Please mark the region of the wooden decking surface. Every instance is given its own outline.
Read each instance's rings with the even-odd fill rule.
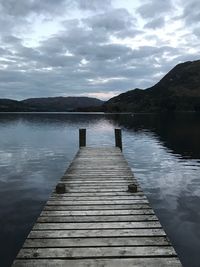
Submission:
[[[135,193],[131,193],[127,191],[128,184],[133,183],[137,183],[132,173],[119,148],[112,147],[106,148],[90,148],[86,147],[80,149],[74,160],[61,180],[67,185],[67,193],[59,194],[53,192],[13,264],[14,267],[25,266],[47,266],[90,267],[128,267],[132,266],[159,267],[163,266],[174,267],[182,266],[163,229],[149,204],[148,200],[139,187],[139,192]]]

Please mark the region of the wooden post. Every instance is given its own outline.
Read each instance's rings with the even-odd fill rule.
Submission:
[[[135,184],[129,184],[128,186],[128,190],[129,192],[136,193],[138,189],[137,190],[137,185]]]
[[[115,146],[120,148],[122,152],[122,138],[121,129],[115,129]]]
[[[79,147],[83,147],[86,146],[86,129],[79,129]]]

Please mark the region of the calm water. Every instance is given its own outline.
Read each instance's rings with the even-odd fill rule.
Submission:
[[[114,139],[113,128],[120,126],[123,130],[123,141],[124,153],[135,174],[142,186],[177,251],[184,266],[189,267],[200,267],[200,261],[200,137],[200,115],[188,114],[173,116],[134,115],[72,114],[0,114],[0,240],[0,266],[10,266],[36,219],[40,213],[53,188],[62,175],[72,159],[78,148],[78,128],[87,127],[87,144],[92,146],[99,145],[114,145]]]

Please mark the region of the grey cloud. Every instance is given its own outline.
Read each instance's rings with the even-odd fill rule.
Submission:
[[[94,29],[104,29],[107,31],[112,32],[116,32],[121,31],[128,28],[132,28],[133,24],[135,21],[135,20],[126,9],[114,9],[110,11],[102,14],[101,14],[91,17],[90,18],[85,20],[86,24]]]
[[[18,99],[22,93],[24,97],[66,94],[73,91],[73,94],[80,94],[86,92],[125,90],[136,87],[144,87],[152,78],[158,71],[154,66],[155,61],[154,56],[162,57],[165,52],[172,54],[179,52],[168,46],[157,47],[149,46],[144,46],[134,50],[124,45],[116,44],[108,44],[104,43],[107,37],[96,34],[94,31],[74,26],[76,27],[58,34],[41,43],[41,46],[36,48],[28,48],[23,46],[19,39],[9,36],[4,38],[10,45],[14,45],[15,49],[16,65],[8,66],[7,70],[2,72],[2,79],[0,79],[0,86],[6,88],[14,94],[18,88],[22,92],[18,94]],[[81,64],[81,59],[87,59],[86,64]],[[63,55],[67,51],[72,54],[71,56]],[[98,81],[95,83],[90,84],[90,79]],[[107,79],[109,81],[101,83],[101,80]],[[114,79],[112,78],[122,78],[120,79]]]
[[[14,21],[13,21],[8,18],[5,17],[7,16],[3,16],[1,15],[0,18],[0,22],[1,36],[4,34],[7,34],[9,31],[10,33],[10,31],[14,25]],[[0,14],[2,14],[4,13],[1,12]]]
[[[111,4],[111,0],[105,0],[101,1],[97,0],[89,0],[85,1],[81,0],[41,0],[43,1],[37,0],[22,0],[18,1],[14,0],[0,0],[0,9],[2,13],[12,16],[20,17],[21,16],[27,16],[32,13],[41,14],[49,14],[53,15],[66,12],[70,12],[70,10],[77,7],[83,10],[104,10],[112,6]]]
[[[12,52],[5,48],[0,47],[0,54],[1,56],[5,56],[12,55]]]
[[[101,1],[97,0],[86,0],[88,1],[80,0],[76,0],[79,7],[79,8],[89,10],[96,10],[107,9],[111,7],[112,5],[112,1],[110,0],[105,0]]]
[[[74,47],[82,46],[84,44],[88,44],[88,43],[92,44],[92,43],[96,44],[104,43],[108,41],[108,33],[105,33],[107,32],[103,30],[95,31],[91,29],[89,29],[79,25],[75,25],[74,28],[72,25],[70,28],[66,28],[66,30],[62,32],[58,35],[53,37],[52,40],[55,40],[55,42],[59,41],[61,45],[66,45]],[[48,39],[47,43],[49,41]]]
[[[40,51],[45,52],[46,51],[53,53],[54,56],[56,52],[57,53],[63,53],[67,51],[73,54],[75,54],[81,57],[85,57],[88,60],[100,58],[102,59],[110,59],[125,52],[128,48],[124,45],[108,44],[104,44],[109,42],[110,32],[103,29],[97,30],[85,28],[76,24],[73,29],[72,26],[59,34],[59,35],[53,37],[41,43]],[[70,20],[69,23],[65,22],[65,25],[71,24]]]
[[[142,46],[137,49],[132,50],[132,53],[130,54],[124,55],[124,59],[127,63],[128,62],[132,60],[139,59],[155,58],[155,56],[159,57],[161,58],[164,53],[168,53],[169,55],[173,55],[181,52],[179,51],[181,50],[167,46],[163,46],[161,45],[159,46]]]
[[[76,28],[71,30],[49,39],[41,44],[40,51],[45,54],[50,52],[56,58],[58,54],[62,54],[67,51],[72,54],[77,56],[80,60],[84,58],[89,61],[96,60],[101,60],[103,61],[108,60],[112,60],[116,58],[121,57],[126,54],[130,54],[133,50],[124,45],[116,44],[104,44],[108,41],[108,37],[101,33],[95,31],[74,27]]]
[[[183,18],[185,21],[186,25],[190,27],[191,26],[195,23],[199,23],[200,21],[200,4],[199,0],[194,0],[188,1],[186,2],[182,0],[183,10],[183,14],[181,18]]]
[[[186,54],[181,54],[177,55],[177,57],[171,62],[172,66],[176,65],[176,64],[188,61],[192,61],[199,60],[199,54],[184,53]]]
[[[18,18],[9,16],[2,11],[0,9],[0,38],[6,35],[16,32],[20,32],[21,28],[25,26],[23,25],[26,25],[26,28],[29,24],[29,22],[23,17]]]
[[[17,72],[19,71],[7,70],[1,70],[0,83],[4,83],[4,82],[8,83],[17,82],[21,80],[21,75],[22,73]]]
[[[171,0],[166,1],[154,0],[148,0],[148,2],[140,6],[137,10],[137,11],[142,17],[147,19],[152,18],[159,17],[160,15],[170,11],[171,10],[173,6]]]
[[[18,44],[22,42],[22,39],[12,35],[5,35],[1,40],[7,44],[15,44],[13,45]]]
[[[123,8],[119,8],[121,9],[113,9],[108,11],[91,17],[84,20],[83,21],[86,25],[86,26],[91,28],[93,31],[98,32],[102,32],[105,36],[109,36],[113,35],[120,38],[133,37],[137,35],[142,33],[141,31],[136,28],[137,18],[132,15],[125,9]]]
[[[58,11],[61,12],[63,11],[63,5],[65,5],[66,1],[64,0],[45,0],[41,1],[35,0],[22,0],[18,1],[12,0],[1,0],[0,2],[0,6],[2,10],[2,12],[11,16],[17,16],[15,17],[22,16],[26,16],[30,14],[31,13],[49,13],[53,12],[54,13]]]
[[[200,35],[200,28],[199,27],[195,27],[194,29],[193,27],[193,32],[195,36],[199,37]]]
[[[1,36],[13,33],[16,35],[22,33],[26,29],[32,30],[32,24],[34,19],[38,18],[43,21],[55,19],[59,15],[67,14],[74,8],[75,4],[74,1],[77,2],[78,0],[75,1],[69,0],[45,0],[41,1],[37,0],[22,0],[18,1],[12,0],[0,0],[0,22]]]
[[[116,33],[115,36],[123,39],[127,37],[132,38],[140,35],[144,33],[144,31],[140,30],[136,29],[138,28],[127,29],[129,28],[125,29],[122,31]]]
[[[85,46],[81,47],[76,50],[76,53],[80,55],[85,57],[88,60],[98,59],[99,60],[111,60],[119,57],[125,53],[127,53],[131,51],[131,49],[125,46],[116,44],[107,44],[105,45],[100,45],[92,46],[94,45]]]
[[[70,66],[74,68],[78,66],[78,64],[80,61],[80,59],[75,56],[69,56],[61,54],[49,54],[48,52],[46,53],[40,53],[40,51],[29,48],[21,47],[21,48],[18,53],[18,55],[21,59],[22,57],[22,62],[25,61],[26,63],[27,59],[31,68],[31,66],[34,68],[46,68],[65,67]]]
[[[152,20],[144,25],[144,28],[153,28],[151,29],[161,28],[165,25],[165,21],[163,17],[159,17],[161,18],[157,18]]]

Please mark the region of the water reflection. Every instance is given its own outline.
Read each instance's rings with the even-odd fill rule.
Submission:
[[[200,128],[200,117],[192,114],[182,114],[171,117],[150,115],[90,114],[22,114],[0,114],[0,168],[1,172],[0,181],[0,235],[1,239],[0,246],[0,266],[9,266],[36,219],[56,182],[60,178],[78,149],[78,128],[87,127],[87,145],[114,145],[114,127],[123,127],[123,139],[124,153],[136,176],[147,194],[163,225],[169,235],[185,266],[195,267],[199,266],[200,260],[198,249],[200,245],[200,231],[198,226],[200,221],[200,144],[199,140]]]
[[[156,136],[162,144],[166,147],[171,150],[172,153],[181,155],[181,157],[189,158],[198,159],[200,158],[200,144],[199,140],[200,132],[200,114],[187,114],[183,113],[181,114],[171,114],[168,116],[163,114],[162,116],[145,114],[139,114],[127,116],[122,115],[118,114],[113,117],[114,122],[115,121],[122,127],[133,130],[135,132],[140,132],[149,131],[152,133],[156,134]]]

